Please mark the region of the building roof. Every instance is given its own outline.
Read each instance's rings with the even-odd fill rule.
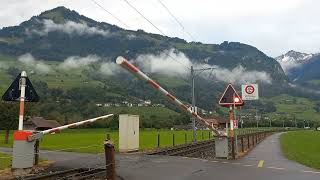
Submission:
[[[57,121],[53,120],[47,120],[42,117],[34,117],[30,118],[29,120],[27,120],[26,124],[33,124],[37,127],[43,127],[54,128],[60,126],[61,126]]]
[[[212,117],[214,118],[206,119],[205,117],[206,121],[207,121],[214,124],[220,124],[229,123],[230,120],[228,118],[222,117]]]

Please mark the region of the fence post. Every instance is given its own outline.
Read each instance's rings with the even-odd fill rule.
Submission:
[[[35,158],[34,165],[38,165],[39,161],[39,139],[37,139],[34,146],[35,150],[34,148],[35,156]]]
[[[256,135],[252,134],[252,147],[254,147],[255,143],[255,136]]]
[[[247,137],[248,149],[249,151],[250,147],[250,135],[248,133]]]
[[[104,146],[105,153],[106,169],[106,179],[110,180],[114,180],[116,179],[115,164],[115,151],[113,143],[110,141],[105,141]]]
[[[110,139],[110,134],[108,132],[106,140],[110,140],[111,138]]]
[[[208,137],[209,141],[211,138],[211,132],[209,130]]]
[[[232,153],[232,157],[234,161],[235,159],[235,141],[234,137],[231,137],[231,143]]]
[[[175,146],[175,134],[173,132],[173,137],[172,135],[173,140],[172,143],[173,141],[173,146]]]
[[[160,133],[158,133],[157,138],[157,145],[159,149],[160,146]]]
[[[242,152],[244,152],[244,138],[245,137],[241,136],[241,142]]]

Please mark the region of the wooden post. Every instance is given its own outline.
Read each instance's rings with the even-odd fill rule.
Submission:
[[[5,138],[4,143],[7,144],[9,143],[9,138],[10,130],[5,130]]]
[[[231,136],[231,143],[232,153],[232,157],[234,161],[235,159],[235,154],[236,156],[235,151],[235,141],[234,136]]]
[[[241,136],[241,142],[242,152],[244,152],[244,138],[245,137]]]
[[[255,143],[255,138],[253,133],[252,135],[252,147],[254,147]]]
[[[175,146],[175,134],[173,133],[172,139],[173,137],[172,141],[172,145]]]
[[[209,130],[208,137],[209,141],[211,138],[211,132]]]
[[[113,143],[110,141],[105,141],[104,146],[105,151],[106,169],[106,179],[110,180],[114,180],[116,179],[115,164],[115,151]]]
[[[159,149],[160,146],[160,133],[158,133],[157,140],[157,145]]]
[[[34,165],[38,165],[39,163],[39,139],[37,139],[34,146],[35,150],[34,148],[35,156],[35,158]]]
[[[248,133],[247,137],[248,149],[249,151],[250,147],[250,135]]]
[[[110,135],[108,132],[106,140],[108,141],[111,140]]]

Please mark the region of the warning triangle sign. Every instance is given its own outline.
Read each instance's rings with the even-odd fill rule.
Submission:
[[[219,105],[226,106],[230,106],[232,105],[239,106],[243,105],[243,103],[242,99],[238,94],[234,88],[231,84],[229,84],[221,97],[219,101]]]
[[[2,100],[7,101],[20,101],[21,90],[20,89],[20,84],[21,74],[19,74],[7,90],[2,97]],[[25,101],[28,102],[37,102],[39,101],[39,97],[29,79],[27,78],[29,77],[24,77],[26,78],[25,97]]]

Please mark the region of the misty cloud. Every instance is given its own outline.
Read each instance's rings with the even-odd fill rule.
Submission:
[[[291,69],[299,66],[303,64],[302,63],[298,63],[291,61],[284,61],[286,62],[280,61],[282,62],[279,62],[281,66],[285,73],[286,73]]]
[[[99,56],[93,55],[89,55],[85,57],[73,56],[71,56],[64,60],[65,61],[59,64],[59,68],[65,70],[69,70],[74,69],[83,68],[91,64],[100,60],[101,58]]]
[[[46,64],[42,62],[35,59],[30,53],[27,53],[18,57],[18,61],[19,61],[29,68],[30,68],[39,73],[47,73],[51,71],[50,67]]]
[[[73,22],[74,21],[67,21],[66,23],[62,24],[57,24],[53,22],[53,21],[49,19],[46,19],[41,22],[43,25],[43,29],[41,30],[33,30],[27,29],[26,32],[28,34],[38,34],[42,36],[48,35],[49,32],[58,31],[63,32],[70,35],[76,34],[79,35],[96,35],[109,36],[110,32],[105,30],[100,29],[95,27],[90,27],[86,24]]]
[[[121,72],[121,68],[116,63],[112,62],[105,62],[107,63],[102,63],[100,69],[100,73],[104,74],[105,75],[114,75],[120,72]]]
[[[0,62],[0,69],[7,69],[8,67],[6,63],[2,62]]]
[[[177,74],[184,75],[185,75],[190,72],[186,69],[192,65],[192,64],[190,60],[181,52],[179,52],[173,49],[169,49],[171,50],[166,50],[162,52],[158,55],[151,54],[141,55],[138,56],[135,61],[141,66],[144,71],[152,73],[157,73],[169,75],[173,76]]]
[[[247,71],[243,66],[239,65],[238,66],[231,70],[224,68],[218,67],[212,71],[212,74],[217,80],[230,83],[239,84],[250,83],[254,83],[260,81],[270,84],[272,81],[272,79],[269,74],[263,71]]]
[[[144,72],[156,73],[173,76],[180,75],[187,76],[190,72],[190,70],[186,68],[192,65],[196,68],[200,68],[207,67],[216,68],[212,72],[208,71],[201,74],[204,78],[214,78],[219,81],[242,84],[240,83],[254,83],[258,81],[267,83],[271,83],[272,79],[269,74],[263,71],[247,71],[244,67],[240,65],[235,68],[231,70],[214,65],[204,64],[193,64],[187,56],[183,53],[173,49],[172,49],[161,52],[159,55],[148,54],[146,55],[139,55],[135,61]],[[206,62],[205,60],[201,62]]]

